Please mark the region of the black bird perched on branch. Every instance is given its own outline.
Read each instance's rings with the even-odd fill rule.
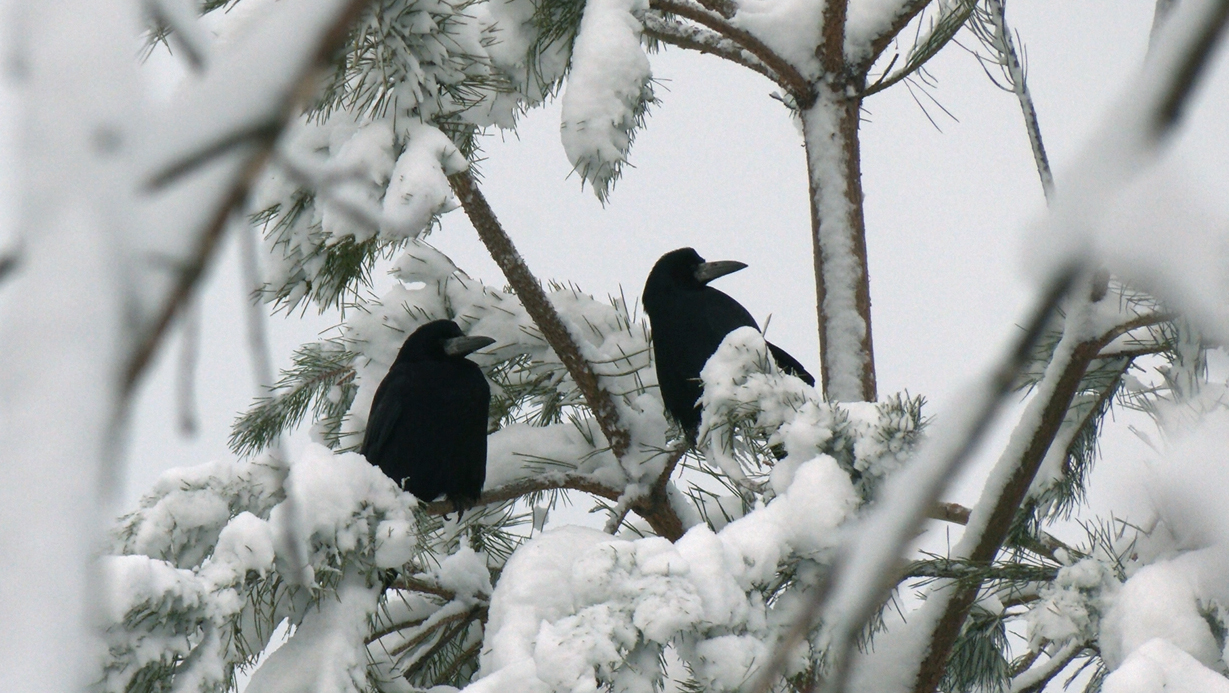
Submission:
[[[444,494],[460,514],[478,500],[485,480],[490,388],[480,368],[465,356],[496,341],[486,336],[465,336],[459,326],[451,320],[438,320],[420,326],[405,341],[393,365],[376,391],[360,452],[378,468],[421,501],[430,502]]]
[[[701,410],[697,403],[702,394],[701,370],[728,333],[746,325],[759,329],[751,314],[738,302],[722,292],[706,285],[714,279],[743,269],[748,265],[735,261],[706,262],[693,248],[682,248],[665,254],[655,264],[646,281],[642,301],[650,320],[659,386],[666,409],[682,427],[689,440],[694,443],[701,420]],[[779,368],[813,386],[814,379],[797,360],[775,345],[767,344]]]

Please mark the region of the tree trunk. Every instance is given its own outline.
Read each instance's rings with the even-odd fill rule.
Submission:
[[[873,401],[877,398],[871,329],[869,282],[860,169],[860,150],[858,136],[860,99],[845,97],[845,89],[822,82],[816,85],[817,98],[813,104],[801,112],[808,167],[823,391],[826,399],[834,402]]]

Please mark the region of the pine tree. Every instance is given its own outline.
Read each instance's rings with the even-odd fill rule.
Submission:
[[[1061,266],[1018,342],[965,420],[930,428],[919,395],[876,396],[857,156],[857,117],[862,98],[911,78],[966,26],[981,43],[985,65],[1002,67],[1002,86],[1019,98],[1046,194],[1054,185],[1003,1],[904,2],[875,26],[849,26],[838,1],[823,7],[824,32],[813,60],[783,55],[735,21],[736,3],[560,1],[489,3],[383,0],[364,8],[313,102],[275,151],[252,204],[273,265],[261,297],[276,310],[346,307],[341,336],[301,347],[275,387],[234,423],[234,461],[171,472],[118,525],[103,567],[117,594],[99,688],[110,691],[227,690],[284,627],[290,639],[256,671],[254,689],[283,690],[299,681],[331,690],[405,691],[441,685],[495,688],[537,679],[552,689],[658,690],[667,679],[685,690],[800,690],[867,686],[882,661],[913,668],[909,684],[915,691],[1040,690],[1062,674],[1098,691],[1109,670],[1100,647],[1106,595],[1121,588],[1135,569],[1138,530],[1113,520],[1085,520],[1086,540],[1072,546],[1049,531],[1081,508],[1105,419],[1117,406],[1165,413],[1207,403],[1206,344],[1193,323],[1128,281],[1076,260]],[[655,99],[643,47],[655,41],[716,54],[773,78],[804,127],[811,173],[824,360],[820,391],[778,370],[755,329],[732,332],[704,370],[703,424],[694,449],[671,425],[656,394],[649,327],[624,296],[599,301],[571,283],[540,283],[481,193],[479,134],[563,91],[565,150],[583,181],[605,200]],[[372,397],[406,335],[422,323],[444,317],[497,342],[475,357],[493,385],[487,482],[479,507],[457,521],[444,501],[417,505],[356,453]],[[1010,393],[1029,393],[1029,406],[983,500],[971,509],[934,502],[993,412]],[[434,221],[459,204],[510,284],[502,289],[470,276],[424,240]],[[923,516],[970,527],[949,553],[898,560]],[[541,533],[551,507],[584,494],[607,514],[606,533],[576,528]],[[1154,149],[1175,120],[1189,85],[1147,92],[1140,105]],[[309,417],[324,444],[288,461],[275,442]],[[366,292],[376,262],[391,259],[398,285],[376,299]],[[1201,66],[1208,44],[1174,33],[1173,50]],[[883,54],[907,25],[918,28],[916,41],[894,58]],[[1210,601],[1203,617],[1224,644],[1224,607]],[[915,620],[894,617],[915,590],[927,596]],[[835,324],[853,315],[861,326],[854,341],[837,337]]]

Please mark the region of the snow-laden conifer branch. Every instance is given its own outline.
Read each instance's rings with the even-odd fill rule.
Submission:
[[[975,507],[965,534],[954,551],[957,557],[976,563],[990,563],[1007,539],[1014,519],[1040,467],[1061,429],[1073,400],[1088,369],[1102,347],[1112,338],[1107,332],[1088,339],[1078,337],[1079,326],[1070,329],[1056,350],[1043,379],[1012,437],[1006,452],[992,473],[992,478]],[[937,689],[946,669],[948,657],[977,596],[980,584],[964,584],[939,592],[933,598],[933,604],[946,603],[927,640],[930,644],[918,674],[914,689],[915,693],[930,693]],[[1068,326],[1079,322],[1069,319]]]
[[[869,70],[872,65],[903,29],[934,0],[903,0],[893,20],[889,23],[876,35],[869,39],[870,51],[868,55],[859,62],[863,71]],[[971,2],[974,0],[959,0],[963,2]]]
[[[142,144],[147,180],[164,180],[168,171],[186,171],[185,164],[204,165],[213,156],[242,152],[227,162],[224,177],[207,176],[203,196],[196,195],[194,215],[176,220],[177,225],[186,222],[196,225],[180,249],[179,266],[159,300],[155,301],[138,331],[137,347],[126,369],[125,386],[131,389],[145,368],[171,322],[190,293],[210,259],[234,207],[242,201],[271,149],[275,138],[293,116],[319,65],[323,64],[344,39],[350,24],[366,4],[366,0],[335,0],[303,13],[279,12],[215,62],[200,84],[190,89],[159,121]],[[260,131],[260,138],[245,137],[241,147],[217,148],[218,143],[234,140],[240,134]],[[290,35],[298,37],[292,43],[277,39]]]
[[[464,171],[448,177],[453,189],[484,244],[547,342],[559,357],[583,395],[617,457],[624,457],[631,443],[630,434],[620,418],[610,393],[603,388],[539,282],[529,269],[487,202],[470,171]]]
[[[804,107],[812,102],[814,98],[813,87],[800,71],[770,48],[760,39],[750,32],[735,26],[720,14],[690,0],[650,0],[650,8],[668,14],[684,18],[706,27],[737,44],[757,58],[777,74],[779,82],[788,89],[798,105]]]
[[[1022,337],[974,394],[975,402],[961,411],[958,420],[949,422],[920,449],[909,467],[902,470],[886,488],[876,510],[845,540],[827,577],[799,610],[793,626],[774,648],[772,658],[759,673],[754,691],[767,691],[783,670],[788,652],[807,635],[822,610],[832,640],[827,657],[832,666],[824,690],[843,691],[851,651],[864,625],[877,613],[884,599],[896,583],[897,566],[907,544],[914,539],[914,529],[929,513],[946,483],[967,458],[987,429],[1023,367],[1028,363],[1035,343],[1040,339],[1058,304],[1070,289],[1078,270],[1072,267],[1057,275],[1046,289]]]
[[[743,66],[761,74],[785,88],[790,87],[782,81],[780,76],[761,60],[731,39],[709,29],[672,20],[658,11],[650,10],[643,17],[645,35],[656,40],[690,50],[714,55]]]

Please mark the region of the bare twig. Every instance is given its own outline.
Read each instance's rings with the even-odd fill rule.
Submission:
[[[929,515],[930,519],[935,519],[961,525],[967,525],[971,510],[968,508],[956,503],[946,502],[941,502],[933,505]]]
[[[595,495],[613,501],[618,501],[622,489],[613,488],[598,481],[589,475],[568,473],[552,473],[519,480],[484,492],[472,507],[491,505],[515,499],[528,494],[554,490],[577,490]],[[444,515],[455,511],[455,507],[447,500],[430,503],[425,505],[426,512],[433,515]]]

